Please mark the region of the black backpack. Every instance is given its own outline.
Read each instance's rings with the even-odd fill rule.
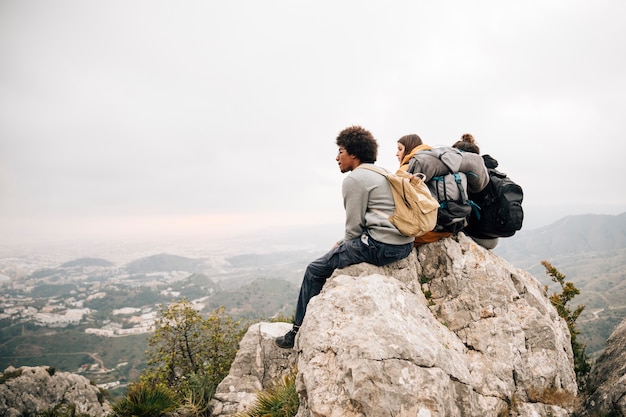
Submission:
[[[498,163],[488,155],[484,155],[483,158],[488,169],[490,179],[488,185],[480,193],[470,194],[471,200],[478,206],[473,209],[468,221],[468,225],[463,232],[470,236],[486,239],[500,237],[509,237],[521,230],[524,216],[522,207],[523,195],[523,189],[504,173],[497,170]]]

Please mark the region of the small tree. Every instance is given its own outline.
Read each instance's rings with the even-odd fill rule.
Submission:
[[[202,349],[204,354],[201,357],[204,373],[213,377],[213,380],[216,385],[227,376],[238,349],[239,344],[245,332],[245,328],[242,325],[242,320],[234,321],[230,316],[226,315],[224,307],[221,307],[213,312],[204,320]]]
[[[149,349],[146,353],[148,367],[143,373],[138,383],[131,385],[125,397],[114,405],[115,414],[120,417],[141,416],[147,417],[159,416],[175,407],[181,407],[185,415],[198,417],[211,415],[210,402],[218,384],[227,374],[234,359],[244,331],[240,321],[234,321],[225,314],[223,307],[211,312],[207,318],[203,318],[199,311],[185,297],[167,306],[161,305],[158,317],[155,322],[155,332],[148,340]]]
[[[147,354],[148,369],[143,376],[144,379],[153,379],[181,392],[191,375],[208,375],[215,384],[219,383],[227,374],[233,361],[243,334],[240,321],[235,321],[225,314],[223,307],[214,311],[205,319],[201,315],[185,297],[167,306],[162,306],[155,324],[155,332],[148,340],[149,350]]]
[[[580,332],[576,326],[576,321],[584,309],[586,305],[578,305],[573,312],[568,304],[581,291],[571,282],[565,282],[566,276],[559,271],[552,264],[545,260],[541,262],[545,268],[547,274],[551,277],[552,281],[558,283],[562,289],[561,293],[553,293],[549,298],[552,304],[556,309],[560,317],[564,319],[568,327],[571,338],[571,343],[574,359],[575,370],[579,391],[586,389],[587,378],[591,368],[586,352],[586,345],[578,342],[577,337]]]
[[[148,340],[150,349],[147,353],[147,362],[150,371],[147,375],[149,379],[164,383],[169,387],[174,387],[178,388],[181,378],[186,375],[198,372],[201,363],[199,358],[202,342],[202,335],[204,324],[200,313],[192,307],[191,303],[186,298],[167,306],[161,305],[159,315],[155,323],[155,332]]]

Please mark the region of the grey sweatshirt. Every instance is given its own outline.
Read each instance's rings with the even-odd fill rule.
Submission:
[[[370,170],[356,168],[344,179],[342,189],[344,205],[346,212],[345,233],[344,240],[359,238],[366,230],[373,239],[383,243],[397,245],[413,242],[414,238],[403,235],[385,218],[373,212],[372,209],[377,209],[389,215],[393,214],[395,206],[391,189],[386,178],[382,175]]]

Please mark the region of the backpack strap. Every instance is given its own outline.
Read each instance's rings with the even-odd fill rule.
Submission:
[[[462,181],[461,177],[458,172],[454,173],[453,172],[453,176],[457,185],[461,197],[463,202],[468,201],[468,196],[467,196],[465,191],[462,186]]]
[[[377,167],[373,165],[369,166],[363,166],[362,164],[357,167],[357,168],[361,168],[376,172],[386,177],[389,175],[389,172],[381,168]]]
[[[456,181],[461,196],[463,200],[462,201],[467,203],[472,209],[476,214],[479,219],[480,219],[480,208],[474,201],[469,198],[462,186],[462,180],[459,174],[458,173],[454,173],[455,183]]]
[[[391,173],[385,169],[374,166],[375,165],[367,166],[359,165],[356,169],[361,168],[376,172],[386,177],[387,178]],[[389,215],[378,209],[370,208],[371,211],[388,220]],[[410,174],[415,177],[419,177],[423,180],[425,179],[425,175],[421,173],[414,174]],[[394,202],[395,205],[395,199]]]

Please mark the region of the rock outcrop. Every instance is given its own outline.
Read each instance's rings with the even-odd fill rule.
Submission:
[[[577,393],[569,331],[551,304],[543,287],[528,273],[516,268],[461,234],[457,237],[418,247],[408,258],[385,267],[360,264],[336,271],[318,296],[312,298],[294,350],[281,350],[273,345],[273,338],[285,332],[290,326],[282,323],[262,323],[251,326],[228,376],[218,387],[214,402],[214,416],[228,416],[247,409],[254,400],[254,393],[288,372],[293,363],[297,365],[296,387],[301,401],[297,417],[322,416],[460,416],[569,416]]]
[[[282,335],[291,329],[291,325],[284,323],[261,323],[252,324],[242,339],[234,362],[227,377],[220,383],[216,391],[215,398],[212,403],[213,411],[212,415],[230,416],[245,410],[250,404],[254,403],[257,393],[276,381],[282,376],[287,375],[296,364],[297,355],[294,350],[279,349],[274,342],[275,338]]]
[[[607,341],[605,349],[593,366],[589,378],[588,383],[592,392],[586,400],[581,408],[575,415],[582,417],[611,416],[626,416],[626,319],[617,326]]]
[[[33,415],[59,409],[67,411],[69,416],[71,409],[77,415],[103,416],[111,412],[111,408],[108,402],[104,400],[98,388],[90,384],[89,380],[79,375],[67,372],[55,372],[53,368],[45,367],[24,367],[18,368],[10,367],[0,374],[0,415],[4,417],[16,417],[24,415]]]

